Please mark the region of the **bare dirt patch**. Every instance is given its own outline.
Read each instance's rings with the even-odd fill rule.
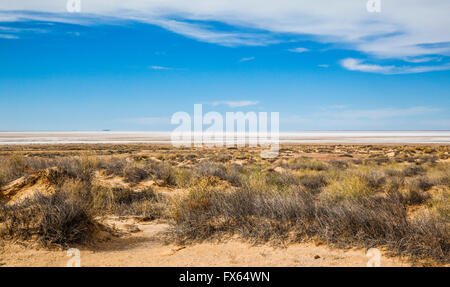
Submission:
[[[160,235],[168,230],[169,225],[155,222],[147,223],[140,223],[131,219],[110,218],[104,221],[121,231],[124,235],[120,237],[111,237],[108,241],[89,247],[78,247],[81,252],[81,266],[199,266],[360,266],[365,267],[369,258],[368,258],[364,249],[353,249],[347,250],[331,249],[325,246],[316,246],[312,243],[304,244],[293,244],[286,247],[276,247],[265,245],[252,245],[237,239],[233,239],[220,243],[208,242],[190,245],[183,245],[165,244]],[[66,266],[68,259],[65,249],[51,250],[30,248],[22,245],[3,242],[0,246],[0,262],[5,266]],[[381,257],[381,266],[408,266],[407,263],[398,258]],[[135,227],[140,231],[134,233]]]

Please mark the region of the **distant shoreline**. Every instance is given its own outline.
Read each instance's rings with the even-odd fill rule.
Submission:
[[[450,131],[306,131],[302,132],[280,132],[280,143],[285,144],[290,143],[297,144],[450,144]],[[53,132],[46,131],[44,132],[0,132],[0,145],[17,145],[40,144],[131,144],[135,143],[162,144],[171,144],[170,137],[171,132],[153,132],[139,131],[135,132],[115,131]]]

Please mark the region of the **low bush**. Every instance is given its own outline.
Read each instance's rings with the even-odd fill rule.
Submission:
[[[330,166],[325,162],[309,158],[303,157],[299,157],[301,158],[294,158],[287,161],[283,161],[278,164],[281,166],[290,169],[294,170],[305,169],[309,169],[319,171],[323,170],[327,170]]]
[[[83,243],[89,241],[95,229],[96,223],[85,207],[65,193],[59,192],[48,196],[44,196],[38,193],[35,197],[14,205],[3,205],[0,209],[0,221],[4,223],[4,228],[0,231],[2,236],[8,238],[25,240],[34,238],[44,246],[55,244],[64,245],[76,243]]]
[[[150,174],[144,169],[134,166],[127,166],[123,171],[123,175],[126,182],[133,183],[138,183],[150,177]]]
[[[450,222],[450,190],[447,189],[438,193],[437,193],[432,197],[430,201],[432,209],[437,212],[438,215],[448,222]]]
[[[367,197],[375,194],[376,190],[371,186],[368,183],[364,178],[355,175],[351,175],[338,180],[331,182],[319,196],[323,199],[331,201],[338,201],[346,199],[353,198],[353,199]]]
[[[179,201],[173,217],[175,222],[174,233],[181,242],[204,240],[211,238],[221,238],[235,234],[254,242],[280,241],[287,242],[299,242],[315,238],[319,238],[329,244],[337,246],[354,246],[367,247],[384,246],[394,254],[411,256],[413,258],[431,258],[444,263],[450,263],[450,235],[445,221],[438,217],[428,214],[408,219],[405,206],[397,197],[365,197],[349,198],[336,202],[317,200],[309,193],[294,189],[289,191],[259,193],[246,189],[229,192],[221,192],[209,189],[193,191]]]
[[[328,184],[328,179],[327,181],[326,176],[320,173],[316,173],[318,174],[307,174],[300,176],[299,183],[303,186],[308,190],[311,192],[315,193],[320,192],[320,190]]]
[[[162,213],[159,202],[160,198],[153,190],[134,191],[130,189],[116,188],[109,189],[97,187],[91,191],[93,198],[93,209],[102,214],[112,214],[122,216],[127,215],[138,216],[150,219],[155,219],[160,217]]]
[[[101,166],[100,167],[104,169],[106,174],[109,175],[122,176],[124,170],[127,165],[127,161],[125,159],[111,158],[109,160],[105,160],[101,162]]]
[[[208,161],[202,161],[202,162],[195,166],[194,170],[197,175],[201,177],[212,176],[216,176],[222,179],[226,179],[226,169],[223,165]]]
[[[169,164],[162,162],[152,162],[149,167],[150,171],[150,172],[154,177],[155,179],[160,180],[164,185],[173,186],[171,185],[176,185],[176,180],[175,171],[173,167]]]
[[[419,205],[424,203],[428,200],[430,199],[430,195],[426,192],[424,192],[413,189],[414,190],[409,190],[404,193],[402,197],[403,197],[403,202],[407,205]]]

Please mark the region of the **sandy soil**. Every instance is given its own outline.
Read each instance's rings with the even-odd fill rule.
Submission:
[[[125,236],[111,238],[103,243],[96,244],[95,248],[87,248],[79,247],[81,254],[81,266],[360,266],[365,267],[368,261],[365,250],[360,249],[342,250],[329,248],[325,246],[316,246],[311,243],[289,245],[288,247],[274,247],[266,245],[253,246],[236,239],[232,239],[222,243],[204,243],[185,246],[179,246],[171,244],[164,244],[161,238],[161,233],[168,229],[168,225],[154,222],[148,223],[138,223],[129,219],[125,221],[116,219],[110,219],[106,222],[113,225],[122,232],[126,232]],[[0,266],[47,266],[64,267],[70,258],[65,250],[49,250],[26,247],[22,245],[2,242],[0,246]],[[388,258],[382,255],[381,266],[409,266],[399,258]]]

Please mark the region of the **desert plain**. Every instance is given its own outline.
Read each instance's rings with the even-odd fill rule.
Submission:
[[[176,148],[164,143],[76,143],[0,145],[0,266],[66,266],[71,257],[66,253],[73,248],[80,250],[80,266],[366,266],[370,258],[366,252],[375,247],[381,254],[380,266],[447,266],[450,262],[450,146],[445,144],[282,144],[278,156],[272,159],[262,159],[258,147],[192,147]]]

